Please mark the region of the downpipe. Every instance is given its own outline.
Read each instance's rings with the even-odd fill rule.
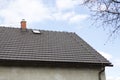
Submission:
[[[101,76],[102,78],[101,74],[102,76],[102,74],[105,70],[106,69],[102,67],[99,73],[98,74],[99,80],[102,80]]]

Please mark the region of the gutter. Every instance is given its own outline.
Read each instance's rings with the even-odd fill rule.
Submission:
[[[101,75],[105,70],[105,68],[103,66],[98,74],[99,80],[102,80]]]

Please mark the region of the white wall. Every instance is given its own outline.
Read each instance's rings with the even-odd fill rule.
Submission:
[[[34,67],[36,68],[29,67],[31,68],[25,67],[0,67],[0,80],[98,80],[98,72],[101,70],[97,69],[93,69],[79,68],[81,69],[69,68],[70,69],[64,68],[65,69],[61,68],[42,68]],[[105,76],[106,75],[102,74],[102,80],[105,80]]]

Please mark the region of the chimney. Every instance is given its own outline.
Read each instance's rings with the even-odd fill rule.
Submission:
[[[22,19],[21,24],[21,29],[24,31],[26,31],[26,23],[25,19]]]

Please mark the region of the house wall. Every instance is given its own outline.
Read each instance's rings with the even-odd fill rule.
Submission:
[[[100,70],[101,69],[97,69],[81,68],[77,69],[73,68],[45,68],[33,67],[27,68],[29,67],[0,67],[0,80],[99,80],[98,78],[98,74]],[[102,73],[102,80],[105,80],[105,75],[106,74]]]

